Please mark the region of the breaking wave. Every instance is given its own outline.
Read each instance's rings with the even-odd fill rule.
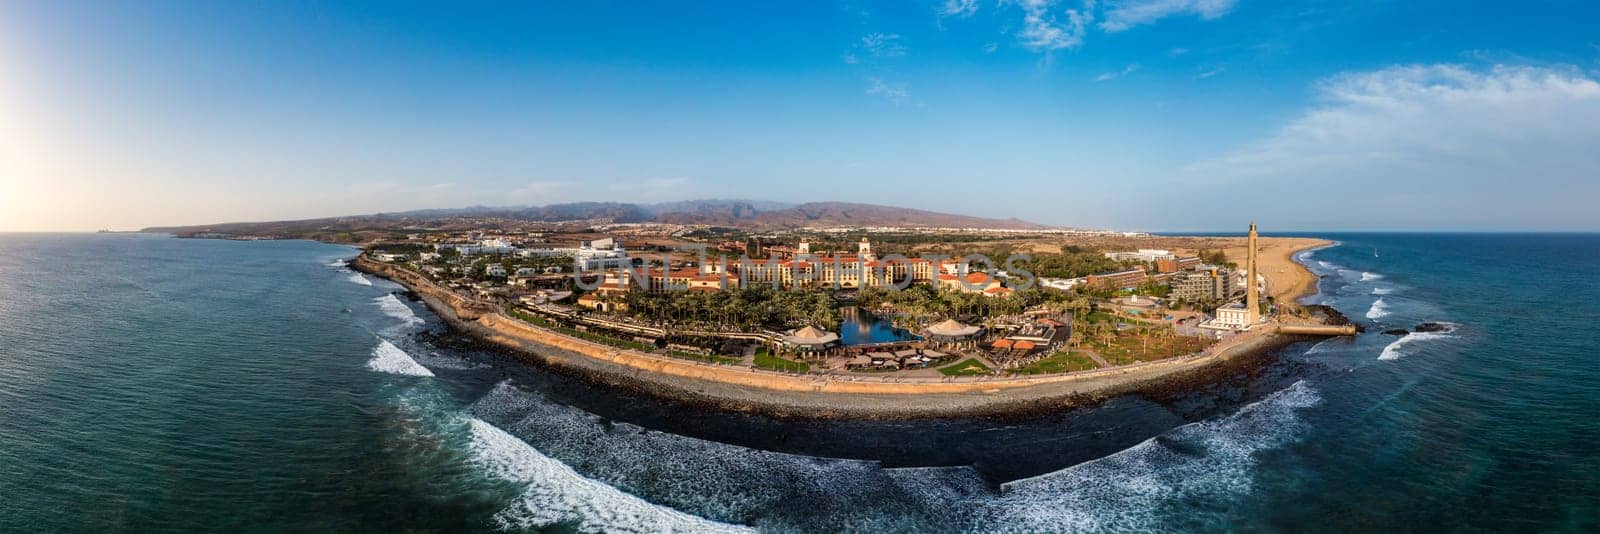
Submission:
[[[1418,341],[1423,341],[1453,337],[1451,334],[1455,331],[1455,325],[1448,323],[1440,323],[1449,326],[1446,330],[1438,332],[1412,332],[1389,344],[1380,353],[1379,360],[1396,360],[1409,354],[1403,351],[1409,345]]]
[[[1369,272],[1362,272],[1360,276],[1360,281],[1364,282],[1377,280],[1385,278],[1380,274]]]
[[[1374,301],[1365,315],[1367,319],[1375,320],[1390,315],[1388,304],[1380,297]]]
[[[380,339],[379,344],[372,351],[372,356],[366,365],[371,369],[376,371],[402,375],[429,377],[435,376],[430,370],[418,363],[407,353],[387,340]]]
[[[470,420],[473,460],[493,476],[521,485],[522,491],[515,504],[494,516],[503,528],[522,529],[559,524],[576,524],[578,530],[584,532],[745,532],[747,528],[715,522],[654,504],[577,473],[569,466],[547,456],[520,439],[478,418]]]
[[[340,269],[344,268],[348,266],[348,261],[341,259],[328,263],[324,265],[331,268]]]
[[[370,286],[374,284],[361,273],[352,271],[348,273],[348,280],[359,285]]]
[[[1329,338],[1318,343],[1306,351],[1305,355],[1309,355],[1325,353],[1331,351],[1335,343],[1345,344],[1343,343],[1349,343],[1339,338]]]
[[[1371,292],[1372,295],[1388,295],[1393,293],[1393,288],[1378,287],[1374,287]]]
[[[1003,484],[1001,497],[992,504],[1001,530],[1038,531],[1171,530],[1170,515],[1157,512],[1193,498],[1215,502],[1240,497],[1251,489],[1256,452],[1288,444],[1304,429],[1297,411],[1320,403],[1320,395],[1302,380],[1227,417],[1182,426],[1118,453],[1057,472]]]
[[[416,325],[425,324],[424,320],[415,314],[415,312],[392,293],[373,299],[373,301],[385,315],[398,319],[408,325]]]
[[[1044,475],[1007,483],[994,492],[971,467],[885,469],[875,462],[811,457],[746,448],[660,432],[608,421],[502,383],[472,407],[482,423],[474,423],[475,440],[488,456],[484,464],[498,476],[528,486],[527,493],[498,516],[505,526],[521,528],[577,520],[584,530],[634,530],[733,529],[732,523],[747,524],[763,530],[958,531],[1059,531],[1160,529],[1187,500],[1200,499],[1217,502],[1239,498],[1250,491],[1256,453],[1291,442],[1304,430],[1296,410],[1320,403],[1318,393],[1302,381],[1222,418],[1181,426],[1121,452]],[[701,523],[702,516],[726,523]],[[642,496],[659,505],[651,505],[633,496]]]

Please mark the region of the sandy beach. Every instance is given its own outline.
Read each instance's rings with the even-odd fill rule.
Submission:
[[[1202,371],[1233,362],[1254,361],[1258,355],[1308,338],[1277,334],[1262,328],[1230,338],[1203,353],[1132,365],[1053,375],[1022,377],[931,378],[864,376],[845,379],[812,375],[795,375],[742,367],[711,364],[609,347],[570,337],[523,322],[491,309],[472,306],[464,299],[409,272],[358,258],[351,267],[398,282],[420,296],[427,306],[457,330],[531,358],[538,363],[578,373],[596,381],[678,400],[783,416],[873,418],[906,418],[1015,413],[1059,408],[1191,380]],[[1294,252],[1326,243],[1320,240],[1273,240],[1263,244],[1262,266],[1277,294],[1289,295],[1315,288],[1315,276],[1291,260]]]

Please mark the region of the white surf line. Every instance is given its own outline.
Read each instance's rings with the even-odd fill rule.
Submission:
[[[1376,320],[1389,315],[1388,305],[1381,296],[1372,303],[1365,315],[1369,320]]]
[[[1445,331],[1437,332],[1412,332],[1389,344],[1383,349],[1378,358],[1380,360],[1397,360],[1409,354],[1402,351],[1405,347],[1415,342],[1447,338],[1453,337],[1454,328]]]
[[[576,521],[579,532],[753,532],[750,528],[712,521],[652,503],[580,474],[565,464],[543,454],[519,438],[475,417],[470,420],[474,461],[495,477],[519,484],[523,487],[523,492],[514,505],[496,514],[495,518],[503,528],[519,530]]]
[[[1303,380],[1225,417],[1181,426],[1122,451],[1055,472],[1001,484],[1002,496],[992,504],[995,523],[993,530],[1026,532],[1047,531],[1163,530],[1165,520],[1158,515],[1158,505],[1199,495],[1212,499],[1218,496],[1237,497],[1250,491],[1255,453],[1292,442],[1304,427],[1297,411],[1321,403],[1320,395]]]
[[[435,376],[433,372],[418,363],[407,353],[387,340],[380,338],[377,346],[372,349],[372,356],[366,365],[372,370],[382,372],[401,375],[424,377],[431,377]]]
[[[413,310],[392,293],[379,297],[372,300],[385,315],[398,319],[409,325],[418,324],[422,324],[425,322],[421,317],[417,316]]]

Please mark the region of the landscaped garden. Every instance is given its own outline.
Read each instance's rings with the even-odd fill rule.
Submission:
[[[762,347],[757,349],[754,358],[754,362],[756,366],[761,368],[794,373],[805,373],[809,371],[809,365],[806,363],[787,359],[773,355],[767,347]]]
[[[1042,358],[1026,365],[1015,369],[1014,372],[1020,374],[1046,374],[1079,371],[1099,368],[1098,364],[1084,353],[1078,352],[1061,351]]]
[[[992,370],[988,367],[976,359],[972,358],[968,358],[954,364],[937,369],[942,374],[948,376],[980,376],[992,374]]]

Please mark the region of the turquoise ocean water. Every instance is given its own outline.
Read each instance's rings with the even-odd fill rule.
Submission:
[[[715,531],[753,529],[769,531],[1400,530],[1586,531],[1600,530],[1600,258],[1600,235],[1330,234],[1340,245],[1306,254],[1304,261],[1325,277],[1317,299],[1370,326],[1362,337],[1290,346],[1267,367],[1188,394],[1122,397],[1096,407],[1014,419],[834,423],[719,413],[609,390],[538,368],[448,334],[427,310],[395,294],[397,286],[343,268],[355,249],[314,243],[181,240],[158,235],[0,235],[0,531]],[[1450,332],[1389,337],[1381,330],[1447,321]]]

